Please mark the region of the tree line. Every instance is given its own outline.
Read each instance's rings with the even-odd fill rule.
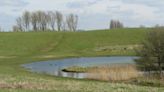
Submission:
[[[70,14],[66,16],[65,16],[59,11],[38,11],[32,12],[27,11],[23,12],[22,16],[21,16],[16,19],[16,23],[13,27],[13,31],[16,32],[18,32],[31,31],[29,30],[34,31],[49,31],[47,30],[52,31],[77,31],[78,21],[78,16],[74,14]]]
[[[118,20],[111,20],[110,23],[110,29],[111,29],[124,28],[124,27],[123,23]]]

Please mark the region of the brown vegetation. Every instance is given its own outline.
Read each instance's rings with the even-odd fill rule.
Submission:
[[[137,78],[139,76],[139,72],[134,65],[111,65],[113,66],[108,67],[110,66],[105,66],[101,67],[93,68],[88,71],[88,73],[87,77],[90,79],[100,80],[109,81],[118,81],[129,80],[135,78]]]

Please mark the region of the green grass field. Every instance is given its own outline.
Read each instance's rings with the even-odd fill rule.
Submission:
[[[12,33],[8,32],[0,33],[0,91],[3,92],[61,92],[117,92],[151,92],[149,91],[156,92],[163,92],[164,88],[154,87],[150,87],[135,85],[126,84],[112,83],[96,81],[86,80],[81,80],[66,78],[61,78],[48,75],[44,74],[38,74],[29,72],[19,66],[22,64],[40,61],[43,60],[63,58],[68,57],[91,56],[117,55],[135,55],[134,51],[133,49],[138,47],[143,40],[147,31],[152,29],[118,29],[116,30],[102,30],[83,32],[28,32]]]
[[[149,30],[147,29],[124,29],[118,30],[120,29],[117,30],[110,31],[104,30],[99,31],[79,32],[34,32],[14,33],[0,33],[0,55],[3,56],[18,56],[37,55],[62,55],[66,56],[67,54],[72,56],[77,55],[81,56],[82,55],[87,55],[85,56],[92,55],[96,55],[100,53],[95,53],[97,49],[106,47],[107,49],[113,47],[120,47],[132,46],[140,44],[144,37],[146,31],[143,30]],[[111,55],[111,54],[109,50],[106,54],[105,52],[103,53],[107,55]],[[126,55],[127,54],[132,54],[127,51]],[[122,54],[120,53],[116,53],[116,55]],[[101,52],[101,51],[102,50],[98,51]]]

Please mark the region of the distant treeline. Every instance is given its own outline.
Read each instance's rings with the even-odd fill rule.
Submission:
[[[65,15],[59,11],[41,11],[39,10],[37,11],[32,12],[28,11],[24,11],[22,15],[16,19],[16,22],[12,28],[12,31],[15,32],[21,32],[36,31],[34,32],[43,31],[73,31],[71,32],[80,31],[84,31],[83,29],[81,30],[78,29],[78,19],[79,21],[78,15],[74,14],[71,14]],[[112,19],[109,24],[109,29],[112,29],[125,28],[124,24],[120,20],[116,20]],[[164,26],[162,25],[157,24],[154,26],[148,28],[163,28],[164,28]],[[147,28],[145,25],[141,25],[137,28]],[[0,32],[4,32],[5,30],[0,27]]]
[[[16,23],[13,27],[13,31],[16,32],[33,31],[77,31],[78,20],[78,16],[74,14],[70,14],[66,16],[64,16],[61,12],[57,11],[38,11],[32,12],[26,11],[21,15],[23,16],[21,16],[16,19]]]
[[[123,23],[118,20],[111,20],[110,23],[110,29],[111,29],[124,28],[124,27]]]

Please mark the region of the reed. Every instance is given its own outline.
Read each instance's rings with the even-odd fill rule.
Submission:
[[[139,77],[139,75],[140,75],[138,70],[137,69],[134,65],[112,65],[110,66],[104,66],[92,68],[88,71],[87,76],[87,78],[92,79],[98,80],[109,81],[119,81],[128,80]]]

